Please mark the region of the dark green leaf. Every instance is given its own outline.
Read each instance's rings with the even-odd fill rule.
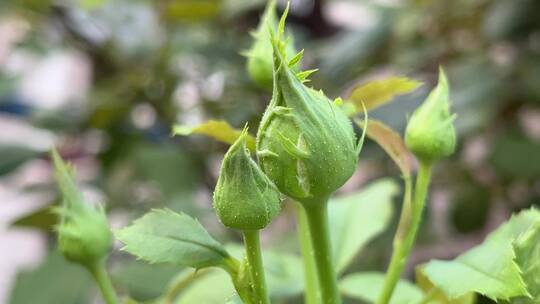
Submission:
[[[79,266],[68,262],[59,254],[55,252],[49,255],[42,265],[31,271],[26,271],[19,274],[11,294],[11,299],[9,303],[14,304],[43,303],[66,304],[79,304],[90,303],[89,299],[90,291],[95,286],[86,270]]]

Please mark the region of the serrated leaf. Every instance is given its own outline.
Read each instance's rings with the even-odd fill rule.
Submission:
[[[392,217],[393,209],[392,200],[399,190],[399,186],[391,179],[383,179],[370,184],[361,191],[337,198],[331,199],[329,206],[329,217],[330,233],[332,241],[336,269],[338,273],[342,273],[366,243],[382,232],[388,225]]]
[[[361,272],[348,275],[341,280],[339,284],[341,292],[346,296],[371,303],[375,303],[378,299],[379,295],[383,288],[385,277],[384,273],[376,272]],[[421,301],[423,297],[423,293],[420,289],[410,282],[401,280],[398,283],[391,299],[390,304],[406,304],[417,303]]]
[[[183,213],[176,213],[167,209],[155,209],[116,233],[117,238],[125,245],[122,249],[150,263],[170,263],[181,266],[200,268],[219,265],[229,256],[223,246],[210,236],[200,223]]]
[[[482,244],[457,257],[451,261],[445,261],[435,260],[428,263],[424,269],[427,277],[451,299],[455,299],[463,296],[470,292],[476,292],[484,295],[494,300],[507,300],[514,297],[529,296],[519,268],[515,261],[516,257],[512,244],[520,235],[526,231],[536,222],[540,221],[540,212],[532,209],[518,213],[492,233],[488,237]]]
[[[522,276],[527,286],[527,289],[532,298],[524,297],[516,299],[512,299],[512,304],[533,304],[540,303],[540,220],[514,242],[514,249],[516,253],[516,258],[515,260],[522,272]]]
[[[415,271],[416,277],[416,285],[426,294],[430,294],[430,301],[425,304],[475,304],[476,295],[472,292],[458,298],[450,300],[441,290],[434,286],[432,282],[427,278],[423,271],[423,265],[421,265],[416,267]]]
[[[367,136],[374,141],[388,154],[398,167],[404,177],[411,177],[411,163],[410,152],[406,146],[404,141],[400,135],[395,131],[382,122],[372,119],[368,119]],[[359,127],[363,128],[364,124],[363,120],[354,119],[354,121]]]
[[[362,104],[363,102],[367,110],[372,110],[390,101],[397,96],[406,94],[411,92],[418,88],[422,83],[416,80],[405,77],[391,77],[381,80],[376,80],[354,87],[350,95],[347,99],[347,101],[352,102],[356,107],[358,111],[362,111]]]
[[[233,144],[243,131],[232,127],[228,122],[220,120],[210,120],[206,122],[197,126],[192,127],[183,125],[177,125],[173,126],[173,135],[177,135],[188,136],[193,134],[204,135],[208,136],[222,142],[229,144]],[[248,134],[247,139],[247,146],[250,151],[255,151],[255,138],[251,135]]]

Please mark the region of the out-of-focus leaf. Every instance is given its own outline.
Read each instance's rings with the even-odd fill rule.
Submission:
[[[500,103],[507,95],[509,91],[508,86],[508,82],[503,79],[494,66],[487,61],[484,56],[478,56],[458,61],[448,65],[448,76],[451,89],[450,97],[452,110],[457,114],[455,125],[459,134],[469,133],[479,128],[483,128],[488,122],[495,118]]]
[[[441,290],[434,286],[432,282],[427,278],[423,272],[423,266],[419,266],[415,268],[416,278],[416,283],[419,288],[426,294],[430,293],[430,297],[432,300],[427,304],[474,304],[476,297],[475,293],[469,293],[463,296],[450,300]]]
[[[161,14],[168,22],[196,22],[205,21],[217,17],[219,14],[222,3],[222,0],[168,0],[160,2],[160,8]]]
[[[234,296],[230,299],[228,300],[226,304],[244,304],[240,297],[237,295]]]
[[[181,266],[200,268],[219,265],[229,256],[221,244],[211,237],[205,229],[201,226],[199,222],[184,214],[179,214],[167,209],[155,209],[145,215],[141,218],[133,222],[133,224],[117,232],[116,237],[126,245],[122,249],[150,263],[170,263]]]
[[[382,49],[386,42],[392,32],[392,25],[396,20],[390,11],[388,15],[383,11],[381,17],[368,28],[343,32],[341,35],[337,35],[326,41],[325,46],[321,51],[323,55],[318,76],[330,82],[335,86],[342,88],[343,84],[364,72],[371,62],[373,54]]]
[[[377,120],[369,119],[367,127],[367,136],[378,144],[393,160],[400,170],[404,177],[410,177],[411,174],[410,153],[401,136],[395,131],[382,122]],[[356,119],[355,122],[361,129],[364,125],[364,121]]]
[[[424,272],[431,282],[445,293],[449,299],[459,298],[471,292],[476,292],[484,295],[494,300],[507,300],[514,297],[528,296],[528,291],[521,275],[521,270],[515,260],[516,256],[512,244],[520,235],[528,230],[531,226],[540,221],[540,212],[534,209],[522,211],[489,235],[487,239],[480,245],[450,261],[433,260],[425,265]]]
[[[493,147],[491,151],[490,161],[498,172],[502,175],[509,178],[532,178],[540,176],[540,143],[532,141],[517,132],[510,132],[509,134],[505,134],[496,139]]]
[[[370,184],[361,191],[344,196],[332,199],[329,204],[329,217],[330,233],[332,241],[336,268],[338,273],[342,273],[366,243],[382,232],[388,226],[393,213],[393,209],[392,200],[399,190],[399,186],[395,182],[390,179],[383,179]]]
[[[279,252],[271,250],[263,250],[263,260],[268,287],[270,296],[275,299],[278,299],[290,297],[298,295],[303,291],[304,285],[304,280],[303,263],[300,257],[294,254]],[[245,252],[244,246],[240,244],[228,244],[226,247],[228,251],[236,258],[240,260],[244,258]]]
[[[46,206],[38,209],[29,214],[25,215],[22,217],[14,221],[11,225],[21,227],[27,227],[40,229],[46,231],[52,231],[54,226],[58,223],[58,215],[52,212],[52,207],[59,204],[55,203]]]
[[[9,146],[5,145],[0,147],[0,176],[9,173],[28,160],[36,157],[40,153],[36,151],[28,148],[17,146]]]
[[[296,255],[272,251],[266,251],[263,253],[265,272],[266,270],[267,281],[270,297],[277,299],[286,298],[300,294],[304,288],[304,276],[302,260]]]
[[[240,135],[242,131],[238,129],[233,128],[225,121],[210,120],[202,124],[194,127],[192,127],[181,125],[175,125],[173,128],[173,135],[179,135],[188,136],[194,134],[200,134],[208,136],[224,143],[233,144]],[[254,137],[248,134],[247,141],[247,145],[250,150],[253,151],[255,150],[255,141]]]
[[[83,8],[88,9],[93,9],[97,8],[105,3],[105,0],[80,0],[80,3]]]
[[[350,96],[346,100],[355,104],[358,111],[362,111],[362,103],[364,104],[367,110],[372,110],[391,101],[395,97],[409,93],[417,89],[422,83],[416,80],[405,77],[390,77],[385,79],[371,81],[353,88]]]
[[[371,303],[375,303],[377,301],[384,284],[385,275],[383,273],[375,272],[362,272],[350,274],[344,277],[339,284],[341,292],[346,296]],[[390,304],[405,304],[418,303],[423,298],[423,294],[420,289],[410,282],[401,280],[398,283],[391,299]]]
[[[516,262],[519,266],[522,272],[522,276],[524,280],[531,297],[523,297],[516,299],[512,299],[512,304],[533,304],[540,303],[540,264],[539,260],[540,256],[540,220],[527,231],[517,238],[513,245],[516,253]]]
[[[494,40],[516,39],[522,35],[526,35],[528,32],[527,27],[535,27],[535,15],[530,12],[537,12],[540,8],[538,1],[532,0],[523,0],[505,1],[497,0],[491,2],[484,19],[483,29],[487,37]]]
[[[236,293],[233,285],[228,275],[222,269],[213,269],[210,273],[206,274],[193,282],[184,290],[176,300],[175,304],[192,304],[196,303],[213,304],[220,304],[227,303],[228,300],[233,299]]]
[[[159,297],[165,290],[165,288],[170,280],[179,272],[179,268],[164,264],[160,265],[150,265],[141,261],[135,261],[122,265],[117,271],[113,272],[113,276],[115,284],[125,290],[135,300],[145,301]]]
[[[11,294],[10,304],[44,303],[65,304],[79,304],[90,303],[90,290],[95,286],[90,277],[85,269],[79,266],[68,262],[58,253],[54,252],[48,256],[46,260],[36,269],[29,271],[24,271],[19,274]]]

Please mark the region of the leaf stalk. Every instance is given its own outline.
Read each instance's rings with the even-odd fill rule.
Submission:
[[[432,163],[420,162],[419,170],[417,175],[415,188],[414,199],[411,205],[412,184],[410,178],[405,178],[405,189],[404,200],[400,220],[393,244],[393,252],[386,276],[382,292],[376,304],[389,304],[393,293],[402,273],[415,242],[420,225],[422,220],[422,216],[431,179],[432,169]]]

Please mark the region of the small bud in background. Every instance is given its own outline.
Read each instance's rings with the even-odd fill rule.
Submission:
[[[428,163],[433,162],[450,155],[454,152],[456,144],[456,132],[453,123],[456,114],[450,114],[449,91],[447,77],[441,67],[439,74],[439,79],[438,84],[431,92],[426,100],[412,115],[408,123],[406,131],[405,140],[408,147],[420,161]]]
[[[301,60],[302,52],[289,59],[286,53],[287,41],[283,39],[285,12],[278,27],[277,37],[272,37],[274,65],[274,85],[272,99],[263,116],[257,136],[257,155],[262,169],[283,193],[299,201],[304,202],[317,198],[327,197],[340,187],[352,176],[357,164],[357,145],[351,122],[337,105],[326,97],[323,92],[315,90],[304,85],[311,70],[297,73],[290,67]]]
[[[272,91],[273,78],[272,46],[270,42],[270,30],[276,31],[278,23],[276,15],[276,0],[272,0],[268,2],[257,29],[253,34],[254,40],[250,50],[245,53],[247,60],[247,71],[252,80],[260,87],[269,91]],[[295,52],[292,41],[287,48],[287,53],[292,56]]]
[[[58,154],[56,150],[52,150],[51,155],[53,159],[55,170],[55,176],[61,192],[63,205],[55,211],[60,215],[60,222],[56,227],[58,235],[59,248],[63,255],[70,261],[85,265],[89,265],[97,262],[107,256],[110,251],[112,246],[113,238],[104,210],[100,207],[95,207],[85,203],[83,198],[74,181],[73,169],[66,164]]]
[[[247,134],[247,129],[244,129],[242,133],[226,154],[223,161],[217,185],[214,194],[214,207],[221,222],[228,227],[243,230],[259,230],[267,226],[279,212],[281,208],[281,196],[277,188],[272,182],[261,170],[257,164],[251,157],[249,151],[246,146]]]

